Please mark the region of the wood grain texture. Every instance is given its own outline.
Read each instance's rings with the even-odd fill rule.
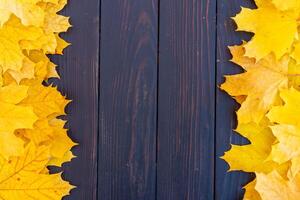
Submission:
[[[71,195],[63,199],[68,200],[97,200],[97,146],[98,116],[98,86],[99,80],[98,76],[99,70],[99,6],[99,0],[88,0],[84,1],[76,0],[71,0],[64,11],[64,15],[70,16],[73,27],[63,37],[73,44],[65,50],[65,55],[61,56],[55,56],[53,60],[58,64],[58,69],[61,76],[61,80],[55,80],[63,94],[66,94],[68,98],[74,100],[67,108],[68,129],[70,128],[69,134],[79,145],[72,150],[77,157],[70,163],[64,164],[64,176],[66,180],[70,180],[72,184],[76,185],[78,188],[72,191]]]
[[[159,36],[160,40],[159,47],[159,87],[158,110],[158,157],[157,180],[157,200],[209,200],[214,198],[214,149],[215,75],[215,16],[216,0],[160,0],[160,31]]]
[[[240,0],[225,1],[209,0],[90,0],[84,1],[72,0],[63,12],[70,16],[74,27],[64,37],[73,44],[62,57],[55,56],[54,60],[58,65],[62,79],[53,81],[58,84],[61,91],[75,101],[68,107],[69,135],[81,145],[73,149],[78,158],[71,163],[64,165],[64,177],[78,187],[67,200],[193,200],[235,200],[242,199],[242,186],[254,176],[240,172],[226,173],[229,166],[219,158],[230,147],[230,143],[239,144],[248,142],[231,131],[236,126],[235,111],[239,106],[227,95],[215,87],[224,81],[223,75],[241,72],[237,66],[229,62],[230,55],[226,46],[240,43],[242,39],[250,39],[250,34],[234,32],[235,26],[230,18],[240,11],[240,5],[254,7],[250,0]],[[101,24],[101,34],[98,32]]]
[[[218,158],[223,155],[225,151],[230,150],[230,144],[245,144],[249,142],[231,130],[237,126],[235,112],[238,108],[238,105],[231,97],[221,90],[217,90],[216,107],[216,168],[215,175],[216,173],[215,186],[215,200],[235,200],[242,199],[244,191],[241,188],[254,177],[252,175],[240,172],[232,172],[226,173],[229,167],[226,162]],[[242,40],[249,40],[252,35],[242,32],[235,32],[236,26],[234,22],[231,18],[240,12],[241,6],[250,7],[254,6],[251,0],[243,1],[245,0],[233,0],[231,1],[218,1],[217,10],[218,15],[217,18],[217,81],[218,85],[224,82],[223,75],[234,74],[242,72],[241,68],[230,62],[231,56],[227,46],[241,44]]]
[[[155,200],[156,158],[156,129],[157,73],[157,19],[158,2],[155,0],[102,0],[101,8],[101,53],[100,76],[100,113],[99,161],[98,198],[108,200]]]

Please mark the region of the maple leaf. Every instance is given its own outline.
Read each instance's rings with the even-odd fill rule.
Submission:
[[[300,61],[300,42],[298,41],[296,41],[293,46],[294,48],[294,49],[291,55],[296,61],[298,64]]]
[[[269,3],[264,3],[256,9],[242,8],[241,12],[237,16],[233,18],[237,24],[238,28],[237,31],[244,31],[256,33],[253,37],[245,46],[246,51],[245,55],[248,57],[253,57],[259,60],[264,57],[273,52],[277,59],[281,58],[284,54],[289,52],[291,48],[292,44],[296,38],[298,34],[297,30],[298,22],[297,24],[298,15],[297,13],[285,11],[281,11]]]
[[[56,36],[57,44],[56,50],[56,54],[60,54],[61,55],[63,54],[63,50],[71,44],[69,43],[64,40],[57,34],[54,36]]]
[[[256,180],[254,180],[252,181],[245,186],[244,185],[245,192],[243,200],[262,200],[258,192],[255,190]]]
[[[289,68],[288,72],[289,76],[288,75],[289,81],[289,88],[292,87],[296,89],[300,89],[300,65],[297,64],[295,60],[291,59],[289,64]]]
[[[244,45],[246,44],[244,41],[242,45],[228,46],[230,47],[228,47],[232,56],[232,58],[230,61],[242,67],[246,71],[252,68],[256,68],[259,67],[259,63],[256,62],[255,58],[252,58],[245,56],[246,51],[245,50]]]
[[[52,157],[49,162],[48,165],[51,166],[56,166],[61,167],[63,163],[70,162],[73,158],[77,157],[73,155],[72,151],[70,151],[66,152],[62,157]]]
[[[41,0],[1,0],[0,3],[0,10],[2,14],[0,16],[0,24],[1,26],[8,21],[11,15],[13,14],[19,18],[20,18],[23,24],[27,26],[32,25],[36,26],[40,26],[43,24],[44,18],[44,11],[36,4]]]
[[[300,169],[300,156],[295,156],[297,157],[293,157],[291,160],[291,166],[289,170],[287,175],[289,179],[293,179],[298,173],[299,175]]]
[[[271,146],[275,140],[275,139],[271,131],[268,127],[260,126],[254,123],[248,124],[239,124],[236,131],[249,140],[251,144],[241,146],[237,145],[232,145],[232,148],[227,152],[225,154],[222,158],[228,163],[230,167],[230,171],[235,170],[242,170],[246,172],[270,172],[279,165],[272,161],[266,161],[267,158],[271,151]],[[244,159],[238,159],[242,157]]]
[[[50,126],[53,130],[52,141],[53,139],[53,144],[51,147],[51,154],[53,157],[60,158],[64,157],[66,153],[70,151],[72,147],[76,145],[68,136],[67,134],[67,130],[64,128],[65,122],[65,121],[58,119],[53,119],[49,121]]]
[[[46,33],[57,33],[66,32],[71,26],[69,22],[69,17],[67,17],[50,12],[46,12],[45,24],[44,29]]]
[[[283,90],[280,92],[280,96],[283,100],[285,105],[279,106],[275,106],[271,109],[267,115],[268,118],[273,122],[279,123],[281,124],[300,125],[300,117],[298,113],[300,112],[300,92],[292,88],[290,89]]]
[[[50,87],[52,86],[47,87],[39,85],[33,85],[29,87],[28,94],[28,95],[19,105],[30,106],[33,108],[35,114],[40,118],[46,118],[50,116],[50,115],[53,117],[58,116],[65,115],[65,107],[70,101],[66,100],[65,97],[60,94],[55,87]]]
[[[275,171],[272,172],[268,174],[260,173],[256,173],[256,181],[255,190],[259,192],[260,195],[263,200],[296,200],[299,198],[300,194],[299,183],[300,185],[300,179],[299,174],[294,178],[296,179],[288,180],[287,180],[282,177]]]
[[[58,161],[59,159],[65,162],[70,161],[74,156],[69,154],[71,148],[76,145],[67,135],[67,131],[64,127],[65,121],[55,118],[50,120],[46,119],[39,119],[34,125],[34,129],[27,129],[19,130],[19,134],[26,138],[28,140],[33,142],[36,146],[45,145],[50,146],[51,159]]]
[[[269,119],[273,122],[278,123],[278,125],[272,126],[272,130],[278,141],[277,143],[272,146],[272,153],[270,154],[270,158],[279,163],[291,160],[292,164],[290,171],[290,176],[293,177],[300,171],[300,153],[298,149],[300,142],[300,126],[299,128],[300,117],[298,116],[299,108],[300,92],[292,88],[290,89],[281,91],[280,95],[284,102],[284,105],[277,106],[273,107],[267,115]]]
[[[66,6],[67,2],[67,0],[46,0],[48,1],[43,1],[38,3],[39,6],[44,10],[48,12],[55,13],[56,13],[60,11]]]
[[[29,128],[33,128],[33,123],[37,120],[37,116],[34,113],[32,108],[18,105],[18,103],[24,99],[27,95],[28,87],[26,86],[17,86],[11,85],[13,86],[8,86],[0,88],[0,108],[1,106],[0,113],[0,155],[7,157],[14,155],[21,155],[23,148],[23,142],[13,134],[16,129]]]
[[[288,171],[288,177],[290,178],[294,178],[296,174],[300,171],[300,153],[299,149],[300,139],[300,128],[292,125],[288,125],[280,124],[281,125],[276,125],[271,127],[273,133],[277,139],[277,142],[272,145],[272,150],[267,160],[272,160],[280,164],[289,161],[291,161],[291,165],[289,170]]]
[[[258,123],[264,115],[272,106],[278,102],[278,90],[288,88],[288,86],[292,86],[299,87],[300,83],[300,67],[287,55],[278,60],[276,60],[273,54],[271,54],[257,62],[253,58],[245,57],[245,49],[243,45],[229,47],[232,55],[231,61],[241,66],[246,72],[241,74],[226,76],[226,81],[220,87],[232,96],[241,104],[241,108],[237,112],[239,123],[248,123],[253,121]],[[265,74],[269,74],[266,78]]]
[[[238,121],[245,124],[253,121],[257,123],[261,120],[264,115],[271,107],[275,103],[278,98],[278,93],[279,89],[288,88],[288,75],[289,57],[283,57],[280,61],[276,61],[273,55],[268,56],[257,63],[245,62],[248,64],[241,66],[248,70],[241,74],[225,76],[226,80],[221,86],[221,88],[231,95],[235,97],[242,96],[246,96],[246,97],[237,113]],[[233,61],[239,59],[238,63],[240,63],[241,58],[240,54],[234,54]]]
[[[60,174],[49,174],[45,173],[45,166],[47,165],[50,156],[49,152],[49,148],[45,147],[40,147],[36,148],[34,144],[29,144],[26,149],[24,155],[19,157],[13,157],[8,160],[2,160],[1,164],[0,179],[0,199],[12,200],[19,199],[60,199],[64,196],[69,194],[69,192],[73,187],[69,183],[62,180]]]
[[[288,162],[282,163],[279,164],[272,160],[267,158],[270,154],[272,148],[272,144],[275,142],[275,138],[272,133],[267,120],[263,120],[260,126],[254,123],[244,124],[239,124],[236,130],[239,133],[250,141],[250,144],[246,145],[232,145],[232,148],[221,157],[223,159],[228,163],[230,167],[229,171],[240,170],[247,172],[261,172],[266,173],[270,172],[274,170],[278,171],[283,177],[286,177],[290,167],[292,163]],[[242,157],[244,159],[239,159]]]
[[[50,78],[59,78],[59,76],[57,73],[56,69],[56,65],[50,61],[48,57],[41,51],[38,51],[34,50],[29,52],[28,56],[32,62],[33,61],[35,64],[35,79],[38,79],[42,81],[47,79]]]
[[[272,151],[269,158],[280,164],[290,160],[292,158],[300,155],[299,144],[300,146],[300,128],[297,127],[292,125],[286,125],[280,124],[282,125],[276,125],[271,127],[273,133],[276,137],[278,139],[278,143],[274,144],[272,147]]]
[[[297,0],[271,0],[274,5],[275,5],[277,9],[285,11],[288,10],[292,10],[293,12],[293,10],[299,13],[300,6],[300,2]]]
[[[30,50],[41,49],[45,52],[55,52],[56,47],[57,45],[55,35],[45,35],[42,29],[33,27],[26,27],[21,24],[16,18],[13,18],[7,22],[0,30],[0,40],[1,44],[0,49],[1,54],[0,59],[0,65],[2,68],[3,72],[5,72],[9,69],[16,71],[20,71],[22,67],[23,61],[25,59],[25,55],[23,54],[22,50]]]

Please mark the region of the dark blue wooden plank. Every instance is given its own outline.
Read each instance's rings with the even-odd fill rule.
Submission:
[[[54,81],[59,85],[60,90],[74,101],[67,108],[68,129],[70,127],[69,135],[81,145],[75,147],[73,151],[77,158],[70,163],[64,165],[64,177],[79,188],[72,191],[71,195],[63,199],[69,200],[97,200],[97,140],[98,118],[98,75],[99,67],[98,63],[99,51],[99,0],[71,0],[63,11],[64,15],[70,16],[73,26],[68,33],[63,36],[73,44],[65,50],[65,56],[54,56],[54,62],[58,64],[58,69],[62,79]]]
[[[156,159],[156,124],[157,80],[157,16],[158,4],[157,0],[102,0],[101,8],[101,40],[100,89],[100,111],[99,160],[98,199],[113,200],[155,200]]]
[[[157,200],[209,200],[214,198],[214,135],[215,103],[215,35],[216,23],[215,19],[216,11],[216,0],[160,0],[160,12],[159,75],[158,121],[158,149]]]
[[[238,104],[224,92],[220,90],[217,91],[216,106],[216,170],[215,193],[217,200],[233,200],[242,199],[243,193],[242,186],[252,179],[250,174],[239,172],[233,172],[227,173],[228,165],[222,160],[219,157],[223,155],[225,151],[230,150],[230,144],[243,144],[247,143],[246,139],[241,137],[232,131],[232,129],[236,128],[236,119],[235,112],[238,108]],[[240,68],[229,61],[231,57],[227,46],[241,44],[241,40],[249,40],[250,34],[239,32],[235,32],[236,26],[234,22],[230,17],[235,16],[239,11],[240,13],[241,6],[250,7],[254,6],[251,0],[234,0],[230,1],[218,1],[217,10],[218,15],[217,16],[217,81],[218,85],[224,82],[223,76],[227,74],[233,74],[241,72]]]

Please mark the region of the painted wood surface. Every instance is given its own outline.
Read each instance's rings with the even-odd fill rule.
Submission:
[[[215,14],[216,1],[205,1],[160,0],[160,7],[159,56],[158,117],[158,135],[157,190],[157,200],[209,199],[213,199],[214,195],[214,131],[215,109],[215,31],[216,29]]]
[[[74,101],[68,108],[69,134],[80,145],[73,150],[77,157],[72,163],[64,165],[64,176],[79,188],[65,199],[92,200],[230,200],[242,199],[242,186],[254,176],[238,172],[226,173],[229,166],[219,158],[230,147],[230,143],[248,143],[231,130],[237,126],[234,111],[239,107],[231,98],[217,88],[224,80],[222,75],[235,73],[241,71],[237,66],[229,62],[230,55],[226,46],[240,43],[242,39],[250,39],[250,34],[234,32],[236,26],[230,18],[240,11],[240,5],[253,7],[253,3],[249,1],[235,0],[229,1],[207,0],[89,0],[84,1],[72,0],[63,12],[71,17],[74,28],[63,37],[74,44],[65,51],[65,56],[52,58],[59,64],[59,69],[62,79],[54,82],[58,84],[61,91]]]
[[[101,32],[100,87],[99,138],[98,199],[114,200],[118,199],[151,200],[155,200],[156,180],[156,128],[157,106],[157,58],[158,2],[155,0],[102,0],[101,9]]]

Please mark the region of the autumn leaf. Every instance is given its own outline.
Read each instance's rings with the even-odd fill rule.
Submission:
[[[66,32],[71,26],[69,22],[69,17],[61,16],[63,15],[54,14],[51,12],[46,12],[45,25],[44,29],[46,33],[57,33]]]
[[[64,127],[65,121],[55,118],[50,120],[48,119],[39,119],[34,125],[34,129],[27,129],[19,130],[18,135],[23,137],[32,142],[37,146],[45,145],[50,147],[51,160],[61,160],[67,162],[71,160],[74,156],[69,153],[72,147],[76,145],[67,135],[67,131]]]
[[[274,6],[269,3],[263,3],[262,6],[255,9],[242,8],[241,12],[237,16],[233,18],[237,24],[238,28],[237,31],[244,31],[256,33],[253,37],[245,46],[246,51],[245,55],[248,57],[252,57],[258,60],[264,57],[273,52],[278,60],[285,54],[289,52],[291,49],[292,44],[296,38],[298,34],[297,29],[298,23],[297,21],[298,17],[298,13],[283,11],[279,10]]]
[[[287,10],[294,11],[299,13],[300,9],[300,2],[297,0],[271,0],[274,5],[275,5],[278,10],[282,10],[285,11]]]
[[[0,16],[0,22],[1,26],[8,21],[10,17],[14,14],[16,16],[21,19],[22,23],[27,26],[32,25],[36,26],[40,26],[43,24],[44,18],[44,11],[36,4],[41,0],[1,0],[0,3],[0,9],[2,14]]]
[[[57,46],[56,39],[54,34],[45,35],[41,28],[31,27],[27,27],[21,24],[17,18],[11,18],[0,30],[0,41],[2,45],[0,46],[0,50],[2,53],[0,57],[0,67],[1,65],[4,73],[9,69],[16,71],[20,71],[22,67],[23,61],[26,57],[21,50],[32,50],[41,49],[45,52],[55,52],[56,46]]]
[[[245,186],[244,187],[245,191],[244,200],[262,200],[259,193],[255,190],[256,180],[254,180],[252,181]]]
[[[282,124],[280,125],[276,125],[271,127],[273,133],[279,142],[277,143],[272,146],[272,151],[270,155],[270,159],[280,164],[290,160],[295,157],[300,156],[300,151],[299,147],[300,143],[300,128],[297,127],[292,125],[286,125]]]
[[[1,106],[0,113],[0,155],[1,155],[7,158],[14,155],[20,155],[23,151],[23,142],[13,134],[16,129],[29,128],[27,129],[33,128],[33,124],[38,118],[34,113],[32,108],[18,105],[18,103],[24,99],[27,95],[28,87],[24,86],[15,86],[11,85],[13,86],[8,86],[0,88],[0,108]]]
[[[28,96],[19,104],[25,106],[29,106],[33,108],[35,114],[40,118],[46,118],[50,116],[50,115],[54,116],[58,116],[65,115],[65,107],[70,101],[66,100],[65,97],[60,94],[55,87],[50,87],[52,86],[47,87],[38,85],[34,85],[30,87],[29,86],[28,95]]]
[[[29,52],[28,57],[31,61],[35,63],[35,79],[42,81],[46,80],[50,78],[59,78],[59,76],[56,70],[56,65],[50,61],[50,60],[42,51],[38,51],[34,50]]]
[[[222,158],[227,161],[230,166],[230,171],[235,170],[242,170],[246,172],[254,172],[252,171],[261,172],[269,172],[275,169],[279,165],[272,161],[273,160],[268,161],[266,160],[271,151],[271,146],[275,140],[275,138],[272,133],[269,127],[265,127],[257,125],[254,122],[250,124],[239,124],[239,125],[236,131],[249,140],[251,144],[241,146],[239,145],[232,145],[231,149],[227,152],[225,154]],[[238,159],[242,157],[244,159]]]
[[[268,118],[273,122],[279,123],[281,124],[300,125],[300,115],[298,114],[300,111],[300,92],[292,88],[287,90],[283,90],[280,92],[280,96],[284,102],[284,105],[280,106],[274,106],[267,115]]]
[[[52,141],[53,139],[53,144],[51,147],[50,151],[52,156],[56,158],[63,158],[66,154],[66,153],[70,151],[72,147],[76,145],[68,136],[67,134],[67,130],[64,128],[65,124],[65,121],[58,119],[57,120],[56,118],[49,121],[50,126],[53,130]]]
[[[70,162],[73,158],[77,157],[73,155],[72,151],[70,151],[66,152],[62,157],[52,157],[49,162],[48,165],[51,166],[56,166],[61,167],[63,163]]]
[[[0,179],[0,198],[8,200],[23,199],[60,199],[64,196],[69,194],[69,192],[73,187],[69,183],[62,180],[60,174],[46,174],[40,172],[44,171],[50,157],[49,148],[45,147],[40,147],[36,148],[34,144],[29,144],[26,149],[24,155],[19,157],[13,157],[8,160],[2,160],[1,164]]]
[[[54,36],[56,36],[57,44],[56,50],[56,54],[60,54],[61,55],[63,54],[63,50],[71,44],[69,43],[64,40],[57,34]]]
[[[226,80],[221,86],[221,88],[231,95],[235,97],[242,96],[246,96],[246,100],[242,103],[240,108],[237,113],[239,122],[245,124],[253,121],[257,123],[261,120],[266,113],[276,101],[278,97],[278,91],[288,87],[288,77],[289,61],[289,57],[283,57],[280,61],[276,61],[274,55],[269,55],[269,56],[257,63],[251,63],[251,61],[237,61],[238,64],[244,64],[240,62],[244,62],[248,64],[242,66],[248,71],[241,74],[225,76]],[[243,56],[234,54],[233,60],[239,60],[243,59]],[[264,75],[268,73],[268,76]]]
[[[256,181],[255,190],[259,192],[260,195],[263,200],[296,200],[299,198],[300,194],[299,183],[300,185],[300,178],[299,173],[296,178],[292,180],[287,180],[283,178],[275,171],[274,171],[268,174],[258,173],[256,173]]]

